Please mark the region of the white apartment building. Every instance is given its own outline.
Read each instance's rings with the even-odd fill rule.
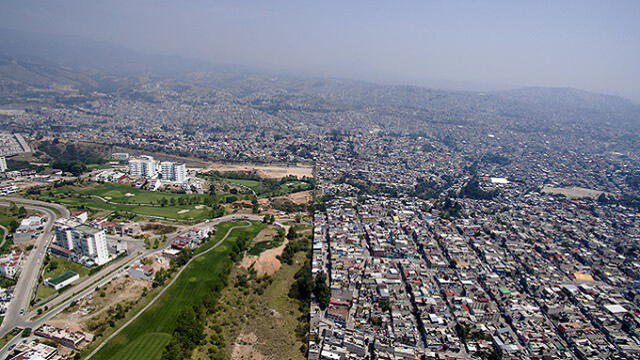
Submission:
[[[145,178],[152,178],[156,176],[158,172],[157,162],[150,156],[141,156],[140,158],[130,159],[128,165],[129,174],[134,177]]]
[[[0,157],[0,172],[3,172],[7,170],[8,169],[5,157]]]
[[[77,258],[87,257],[97,264],[101,265],[109,261],[109,254],[107,246],[106,236],[104,231],[87,225],[81,224],[76,221],[63,219],[55,223],[55,239],[54,244],[72,252]]]
[[[163,180],[173,181],[178,183],[182,183],[186,181],[186,165],[183,163],[165,162],[160,163],[160,171]]]

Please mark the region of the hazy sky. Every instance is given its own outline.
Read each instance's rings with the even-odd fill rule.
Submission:
[[[396,83],[437,84],[436,79],[491,85],[527,85],[566,86],[618,94],[640,101],[640,1],[566,0],[538,1],[445,0],[441,1],[361,0],[289,0],[218,1],[210,0],[0,0],[0,26],[22,30],[78,35],[91,39],[108,41],[146,52],[183,55],[221,63],[246,65],[298,74],[343,77]]]

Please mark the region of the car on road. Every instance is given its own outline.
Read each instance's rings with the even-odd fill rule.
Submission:
[[[25,311],[25,309],[21,309],[19,313],[21,315],[23,315]]]

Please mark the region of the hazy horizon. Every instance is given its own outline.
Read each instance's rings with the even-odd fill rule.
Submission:
[[[622,96],[640,103],[640,23],[636,22],[640,9],[640,2],[626,1],[607,3],[592,1],[573,1],[528,4],[499,1],[481,2],[465,1],[455,2],[407,1],[400,3],[352,1],[347,3],[331,1],[319,3],[308,1],[235,2],[227,1],[210,2],[197,0],[179,2],[143,0],[130,3],[120,0],[99,3],[74,0],[47,1],[35,0],[7,0],[0,5],[0,20],[4,27],[25,31],[78,36],[92,40],[108,42],[146,53],[183,56],[219,64],[231,64],[294,75],[345,78],[391,84],[402,84],[473,90],[487,90],[526,86],[568,87]]]

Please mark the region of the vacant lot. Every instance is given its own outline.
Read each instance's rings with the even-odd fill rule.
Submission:
[[[264,224],[257,222],[253,222],[250,227],[233,230],[230,236],[218,247],[193,261],[184,271],[172,286],[144,313],[108,343],[92,358],[97,360],[104,359],[160,359],[164,347],[171,340],[171,336],[175,328],[178,315],[185,309],[199,302],[208,295],[215,284],[220,281],[226,269],[232,264],[229,256],[233,246],[240,236],[249,236],[253,238],[264,228]],[[199,251],[204,251],[220,240],[231,227],[245,225],[247,222],[228,222],[218,225],[215,238],[206,243]]]
[[[563,187],[557,188],[548,186],[544,186],[542,190],[543,193],[554,194],[560,194],[565,196],[569,199],[574,199],[587,198],[596,199],[604,192],[585,188],[577,187]]]
[[[282,178],[291,175],[299,177],[312,177],[313,174],[311,165],[299,164],[287,166],[288,165],[269,165],[245,163],[239,164],[232,164],[214,163],[207,167],[205,171],[213,171],[226,172],[230,171],[239,172],[255,172],[260,176],[266,178]]]

